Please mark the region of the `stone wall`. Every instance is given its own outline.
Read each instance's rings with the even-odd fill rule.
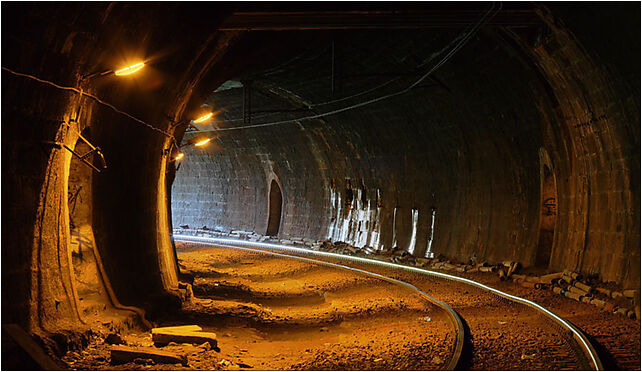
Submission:
[[[548,155],[557,185],[556,225],[550,264],[552,269],[571,268],[630,286],[639,286],[639,75],[638,67],[639,37],[619,46],[607,41],[630,37],[628,31],[637,29],[622,7],[611,7],[611,18],[630,23],[623,27],[600,20],[600,36],[591,31],[598,12],[588,13],[564,23],[568,15],[562,7],[553,9],[557,17],[541,7],[542,26],[528,30],[483,29],[449,61],[412,92],[354,110],[317,119],[249,129],[218,131],[214,143],[205,149],[188,148],[173,188],[173,226],[266,232],[268,186],[273,178],[279,179],[284,199],[280,235],[345,241],[358,245],[398,246],[410,249],[414,230],[414,253],[426,254],[434,210],[432,252],[467,261],[471,257],[493,261],[516,259],[526,265],[534,265],[538,244],[542,203],[541,184],[542,153]],[[434,53],[456,39],[457,32],[346,32],[335,39],[335,94],[331,94],[331,40],[322,40],[275,68],[243,73],[234,79],[251,82],[252,125],[318,114],[399,90],[416,80],[427,67],[413,69],[422,61],[438,61]],[[242,125],[243,88],[215,91],[209,101],[220,112],[214,125],[224,128]],[[332,104],[319,104],[370,90],[391,80],[391,72],[402,77],[370,93]]]

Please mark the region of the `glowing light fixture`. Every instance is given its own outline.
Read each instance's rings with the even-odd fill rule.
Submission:
[[[117,76],[125,76],[133,74],[140,70],[145,66],[144,62],[138,62],[138,63],[122,68],[113,72]]]
[[[210,119],[213,115],[213,114],[214,113],[210,112],[192,121],[195,123],[199,124],[204,122]]]
[[[175,156],[174,160],[177,161],[181,160],[184,156],[184,153],[180,152]]]
[[[205,145],[211,141],[211,138],[206,138],[204,139],[197,141],[199,142],[194,143],[194,146],[201,147]]]

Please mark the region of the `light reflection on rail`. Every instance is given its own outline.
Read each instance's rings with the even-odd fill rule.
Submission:
[[[344,255],[330,252],[317,251],[274,243],[257,242],[235,239],[208,237],[203,237],[174,234],[173,237],[178,240],[184,241],[216,243],[221,244],[236,244],[289,251],[310,255],[325,256],[344,260],[384,266],[415,272],[461,282],[481,288],[505,298],[527,305],[540,311],[560,325],[568,329],[573,333],[574,337],[583,347],[583,351],[591,359],[594,370],[603,370],[602,364],[592,344],[587,340],[585,335],[569,322],[546,308],[532,301],[501,291],[481,283],[462,277],[415,267],[402,265],[390,262],[360,257]]]

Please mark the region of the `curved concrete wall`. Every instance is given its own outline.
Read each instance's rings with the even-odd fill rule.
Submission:
[[[639,38],[619,47],[611,41],[631,37],[626,30],[635,30],[635,19],[625,16],[627,8],[610,8],[612,18],[632,23],[631,28],[610,24],[599,16],[599,9],[571,20],[564,9],[541,10],[542,27],[536,30],[483,30],[434,75],[438,80],[427,81],[408,94],[351,111],[297,123],[218,133],[214,146],[204,149],[188,149],[173,188],[173,225],[266,233],[268,186],[273,176],[279,178],[284,200],[280,235],[349,241],[353,244],[410,247],[413,234],[413,210],[418,211],[414,252],[423,255],[427,249],[433,208],[436,214],[431,251],[465,261],[472,257],[492,261],[513,258],[529,266],[534,263],[539,235],[541,200],[540,154],[548,154],[557,182],[557,220],[550,264],[553,269],[572,268],[630,285],[639,286],[639,73],[636,69]],[[239,76],[252,81],[252,108],[256,113],[276,108],[287,112],[254,119],[253,124],[319,113],[345,105],[313,106],[317,103],[367,90],[391,78],[347,79],[359,73],[415,71],[409,69],[454,38],[456,33],[365,32],[342,35],[336,49],[339,93],[331,97],[329,42],[312,45],[311,51],[278,68]],[[212,106],[223,111],[218,118],[222,127],[238,126],[243,99],[242,88],[215,92],[210,99]],[[389,92],[414,79],[407,77],[377,92]],[[381,209],[375,208],[377,191],[380,195]],[[595,21],[600,25],[600,36],[593,32]],[[352,192],[345,190],[349,178]]]
[[[96,95],[113,106],[102,104],[68,89],[58,89],[49,84],[3,70],[2,114],[3,118],[2,243],[2,321],[18,324],[31,332],[44,334],[83,329],[74,290],[71,263],[68,209],[68,181],[71,152],[46,143],[57,142],[74,147],[80,131],[91,126],[91,142],[102,149],[109,168],[92,178],[92,225],[107,280],[111,282],[115,296],[111,301],[163,311],[179,304],[177,289],[177,270],[169,233],[167,178],[173,177],[173,163],[167,161],[170,154],[163,151],[173,142],[162,131],[170,130],[170,120],[193,114],[194,101],[201,103],[199,83],[217,84],[223,67],[214,74],[206,74],[221,60],[236,34],[212,32],[212,27],[228,10],[208,6],[211,15],[206,22],[186,21],[204,10],[173,4],[157,8],[136,4],[38,4],[16,3],[2,7],[6,31],[3,37],[3,50],[11,51],[3,59],[3,67],[64,86],[80,88],[82,75],[124,65],[126,58],[146,58],[150,65],[133,79],[116,79],[113,75],[82,82],[83,91]],[[150,124],[143,125],[131,116]]]
[[[232,77],[253,79],[254,113],[276,120],[342,107],[343,103],[317,107],[311,105],[365,90],[389,80],[387,73],[404,73],[401,79],[380,89],[383,93],[404,87],[426,69],[415,67],[454,41],[459,32],[275,33],[217,32],[217,24],[230,10],[213,4],[169,4],[157,7],[137,4],[4,4],[3,67],[76,88],[82,75],[123,64],[123,57],[146,56],[150,65],[135,79],[96,78],[82,88],[149,124],[151,128],[92,100],[3,70],[2,202],[2,321],[18,323],[29,330],[52,332],[82,327],[75,300],[69,248],[68,181],[71,153],[42,143],[56,141],[73,147],[78,138],[62,121],[78,125],[78,131],[91,126],[92,143],[102,147],[109,169],[92,179],[92,222],[98,251],[117,301],[162,311],[177,303],[177,269],[169,236],[171,224],[266,232],[269,183],[277,180],[284,200],[279,234],[350,241],[360,244],[409,247],[414,234],[416,254],[426,251],[433,209],[436,217],[431,251],[466,260],[473,255],[493,261],[509,257],[531,264],[535,256],[540,212],[540,154],[545,148],[557,181],[558,213],[551,265],[599,273],[606,279],[639,286],[639,98],[639,5],[555,8],[553,17],[543,9],[541,29],[484,29],[430,79],[411,93],[378,104],[313,121],[250,130],[221,132],[213,147],[189,150],[170,195],[174,175],[172,141],[157,129],[182,138],[186,126],[171,126],[194,117],[213,89]],[[238,88],[210,96],[230,119],[241,116]],[[331,94],[329,41],[334,34],[336,51],[335,94]],[[276,108],[289,113],[257,113]]]

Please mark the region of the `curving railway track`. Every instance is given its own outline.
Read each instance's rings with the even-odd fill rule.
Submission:
[[[246,316],[252,319],[252,327],[268,333],[280,329],[290,332],[297,327],[327,327],[331,334],[335,328],[347,327],[338,342],[326,342],[302,355],[293,354],[276,366],[264,365],[265,369],[407,369],[472,369],[573,370],[601,369],[601,363],[593,347],[580,330],[548,310],[532,302],[497,290],[479,283],[441,273],[355,257],[312,251],[279,245],[183,236],[175,236],[181,269],[191,271],[195,278],[193,287],[196,298],[193,307],[185,310],[192,315],[214,317],[218,323],[228,315],[222,302],[233,300],[255,307],[256,313],[249,312]],[[380,325],[383,320],[385,327],[367,330],[369,342],[346,343],[348,333],[360,334],[373,323]],[[215,306],[204,306],[202,301],[217,301]],[[405,338],[399,339],[389,335],[408,333]],[[397,350],[386,355],[385,350]],[[270,311],[260,313],[266,306]]]

